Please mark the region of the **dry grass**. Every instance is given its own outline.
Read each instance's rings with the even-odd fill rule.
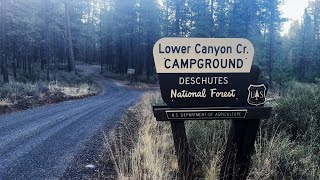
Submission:
[[[278,133],[280,134],[275,135],[271,141],[264,137],[260,135],[255,147],[256,152],[252,158],[253,164],[250,173],[249,178],[253,180],[258,179],[319,179],[320,175],[319,166],[313,158],[314,155],[309,151],[307,149],[312,147],[305,147],[294,141],[290,140],[287,136],[282,133]]]
[[[105,146],[114,164],[117,173],[118,179],[123,180],[129,179],[132,180],[146,180],[155,179],[159,180],[176,179],[178,167],[173,144],[170,124],[166,122],[157,122],[153,116],[151,105],[158,104],[163,104],[159,93],[146,93],[139,103],[130,110],[130,117],[126,116],[122,122],[120,130],[105,136]],[[209,180],[214,179],[218,176],[221,157],[226,140],[229,123],[221,121],[209,123],[190,122],[186,125],[188,136],[190,137],[189,142],[192,147],[196,161],[195,168],[195,175]],[[211,133],[213,127],[221,129],[216,133]]]
[[[111,155],[116,168],[116,171],[118,175],[118,179],[132,179],[136,180],[163,179],[174,179],[177,167],[177,163],[174,155],[173,142],[169,124],[165,123],[157,123],[151,111],[150,99],[153,95],[149,93],[143,97],[139,104],[134,107],[134,109],[138,123],[134,129],[125,125],[121,132],[117,135],[113,134],[108,137],[105,137],[105,145]],[[125,137],[121,136],[121,134],[127,136]],[[129,144],[133,144],[133,146],[127,145]]]
[[[33,73],[23,74],[19,74],[18,79],[15,80],[10,76],[10,83],[5,83],[0,80],[0,114],[4,114],[41,106],[47,104],[55,103],[87,97],[99,93],[101,89],[95,80],[95,76],[98,72],[96,66],[87,66],[83,65],[82,68],[88,71],[75,70],[71,72],[61,71],[57,69],[50,71],[50,81],[46,81],[47,77],[45,72],[40,70],[40,67],[35,67]]]
[[[65,83],[55,82],[51,82],[47,83],[47,82],[28,83],[12,82],[8,83],[10,84],[6,84],[0,87],[0,100],[1,104],[12,104],[16,99],[36,97],[43,98],[46,96],[53,94],[60,93],[67,97],[80,97],[95,94],[99,92],[99,87],[96,85],[90,85],[86,83],[75,84],[69,85]]]
[[[64,101],[82,98],[97,94],[100,90],[100,87],[96,83],[84,82],[80,81],[75,83],[71,83],[56,81],[47,82],[43,81],[39,81],[35,83],[30,83],[12,82],[5,84],[0,85],[0,114],[4,114],[36,107],[43,106],[41,105],[56,103]]]
[[[0,82],[0,101],[4,101],[8,102],[7,99],[13,102],[15,102],[17,98],[18,100],[26,98],[33,98],[37,99],[42,98],[50,98],[56,95],[60,97],[71,98],[77,98],[86,96],[96,94],[100,91],[100,87],[98,85],[95,81],[94,77],[96,72],[98,72],[96,66],[84,66],[83,64],[82,69],[87,70],[84,72],[80,72],[80,70],[76,70],[72,72],[58,71],[52,71],[50,75],[51,81],[47,82],[43,72],[34,71],[36,72],[33,74],[27,74],[23,76],[19,76],[18,82],[12,80],[8,83]]]
[[[220,170],[220,166],[223,156],[225,146],[227,141],[228,131],[230,127],[230,122],[221,120],[222,121],[189,121],[186,123],[187,135],[189,140],[190,148],[192,153],[195,158],[196,165],[193,171],[195,177],[199,178],[203,178],[207,180],[218,179]]]
[[[48,88],[49,92],[53,93],[58,92],[60,92],[64,94],[69,97],[80,97],[84,96],[98,93],[99,89],[98,87],[90,85],[86,83],[81,84],[77,85],[70,86],[58,83],[59,82],[55,82],[53,83],[49,83]]]
[[[5,99],[0,99],[0,106],[9,106],[14,104],[14,103],[11,99],[7,98],[3,98]]]

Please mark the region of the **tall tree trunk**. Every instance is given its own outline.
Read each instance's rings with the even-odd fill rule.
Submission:
[[[102,20],[101,11],[99,15],[100,20],[99,25],[100,31],[99,35],[100,35],[99,39],[100,37],[100,72],[102,75],[103,71],[103,47],[102,32]]]
[[[180,28],[181,22],[180,24],[181,18],[181,9],[180,5],[181,3],[180,1],[182,0],[176,0],[175,7],[176,5],[175,10],[175,26],[176,36],[179,37],[180,35]]]
[[[13,72],[14,80],[17,81],[17,70],[16,61],[18,60],[14,59],[12,63],[12,68]]]
[[[16,65],[17,69],[21,69],[21,57],[20,53],[18,53],[16,61]]]
[[[71,29],[70,12],[69,5],[67,1],[65,0],[65,10],[66,26],[67,37],[68,45],[69,56],[68,61],[68,71],[70,72],[74,70],[75,66],[74,57],[73,47],[72,36]]]
[[[302,47],[300,53],[300,58],[298,72],[298,80],[302,81],[303,80],[305,79],[306,64],[305,59],[305,53],[304,55],[305,49],[305,44],[306,30],[304,25],[302,31],[303,31],[302,36]]]
[[[26,74],[27,70],[27,58],[28,58],[26,53],[24,60],[23,58],[23,73]]]
[[[211,15],[210,13],[211,19],[211,37],[214,37],[214,33],[215,29],[214,24],[215,26],[214,15],[214,0],[211,0],[210,7],[210,11]]]
[[[320,73],[320,1],[318,0],[316,0],[315,3],[314,16],[314,20],[315,36],[315,54],[314,56],[318,59],[315,60],[317,60],[316,69],[315,69],[318,74]]]
[[[32,74],[32,59],[30,56],[27,60],[28,73],[31,74]]]
[[[49,81],[50,81],[50,62],[51,56],[49,48],[50,44],[50,38],[49,29],[46,33],[46,52],[45,50],[46,63],[47,67],[46,68],[47,72],[46,70],[46,80]]]
[[[51,55],[50,50],[49,46],[50,48],[50,32],[49,32],[50,30],[48,26],[46,33],[46,38],[45,36],[46,42],[45,54],[46,64],[46,80],[49,81],[50,81],[50,61]]]
[[[6,1],[8,0],[2,0],[1,9],[1,32],[2,38],[1,43],[1,47],[0,47],[2,50],[0,55],[2,75],[3,76],[3,80],[5,83],[9,83],[9,78],[7,66],[7,61],[6,44],[6,9]]]
[[[7,66],[7,60],[6,56],[2,56],[1,68],[2,70],[3,80],[5,83],[9,83],[9,78]]]
[[[166,0],[166,36],[169,36],[169,7],[168,0]]]
[[[50,59],[51,58],[47,59],[47,65],[46,78],[47,81],[50,81]]]
[[[270,23],[269,41],[269,50],[268,55],[269,53],[268,62],[268,68],[267,70],[269,78],[269,84],[271,87],[273,79],[272,74],[273,69],[274,53],[275,34],[275,2],[272,0],[270,2],[271,16],[269,24]]]
[[[131,40],[130,36],[127,36],[127,40],[128,52],[128,68],[133,68],[133,63],[132,60],[133,62],[132,53]]]
[[[273,42],[274,36],[272,31],[270,31],[270,35],[269,39],[270,37],[269,48],[269,53],[268,66],[268,70],[269,82],[268,82],[270,86],[272,83],[273,79],[272,75],[273,67],[273,58],[274,60],[273,56],[274,58],[273,52],[274,54],[274,46]]]
[[[44,69],[45,61],[43,56],[42,58],[41,56],[41,67],[40,65],[42,72]]]
[[[14,81],[17,81],[17,62],[16,64],[18,56],[17,49],[17,38],[15,35],[13,43],[14,51],[12,65],[12,70],[14,78]]]

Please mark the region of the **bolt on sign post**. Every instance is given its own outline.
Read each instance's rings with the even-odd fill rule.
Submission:
[[[250,159],[259,124],[261,119],[265,119],[270,117],[271,111],[271,107],[263,107],[266,100],[267,85],[259,82],[260,69],[256,66],[253,66],[254,48],[251,42],[245,39],[239,38],[163,38],[155,43],[153,50],[154,59],[159,80],[162,97],[167,106],[154,106],[153,109],[157,121],[170,121],[179,165],[179,173],[180,179],[192,179],[192,156],[189,150],[184,123],[185,120],[207,120],[228,119],[232,120],[232,124],[229,134],[223,161],[221,166],[220,179],[245,179],[247,175],[250,163]]]

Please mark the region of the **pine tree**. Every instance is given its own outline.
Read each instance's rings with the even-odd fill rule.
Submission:
[[[212,22],[212,18],[209,9],[209,5],[207,1],[205,0],[201,0],[195,1],[189,0],[188,3],[190,7],[191,12],[192,12],[190,16],[191,24],[191,36],[194,37],[211,37],[212,35],[212,27],[213,29]]]
[[[9,83],[9,79],[7,65],[7,30],[6,28],[8,27],[7,18],[7,0],[2,0],[1,7],[1,54],[0,54],[2,77],[3,75],[3,80],[5,83]]]
[[[70,7],[69,2],[66,1],[68,0],[64,0],[65,12],[66,31],[68,46],[69,57],[68,58],[68,71],[70,72],[74,70],[75,68],[74,56],[73,43],[72,32],[71,28],[70,11]]]
[[[228,26],[228,19],[230,8],[228,5],[229,3],[230,5],[229,0],[217,0],[217,6],[215,12],[216,10],[215,16],[216,20],[214,37],[227,37],[227,36],[228,30],[227,32]]]
[[[298,67],[299,71],[298,78],[300,81],[309,80],[313,81],[314,79],[314,72],[315,72],[314,68],[316,65],[315,61],[313,60],[314,50],[315,50],[313,45],[314,39],[314,30],[311,18],[307,9],[305,9],[302,27],[301,32],[301,36],[300,34],[301,40],[300,58],[299,60]]]
[[[261,1],[260,5],[262,30],[262,35],[264,39],[264,45],[263,49],[265,49],[264,53],[266,66],[266,71],[269,78],[269,84],[272,85],[273,77],[273,73],[274,62],[276,61],[277,55],[278,44],[280,43],[279,38],[280,40],[280,30],[281,24],[284,20],[285,19],[281,18],[281,14],[279,8],[281,0],[270,0],[268,1]]]

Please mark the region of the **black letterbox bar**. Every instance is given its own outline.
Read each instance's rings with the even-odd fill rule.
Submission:
[[[174,121],[197,120],[210,120],[233,119],[268,119],[271,115],[272,107],[215,107],[193,108],[170,108],[166,106],[153,106],[153,111],[157,121]]]

